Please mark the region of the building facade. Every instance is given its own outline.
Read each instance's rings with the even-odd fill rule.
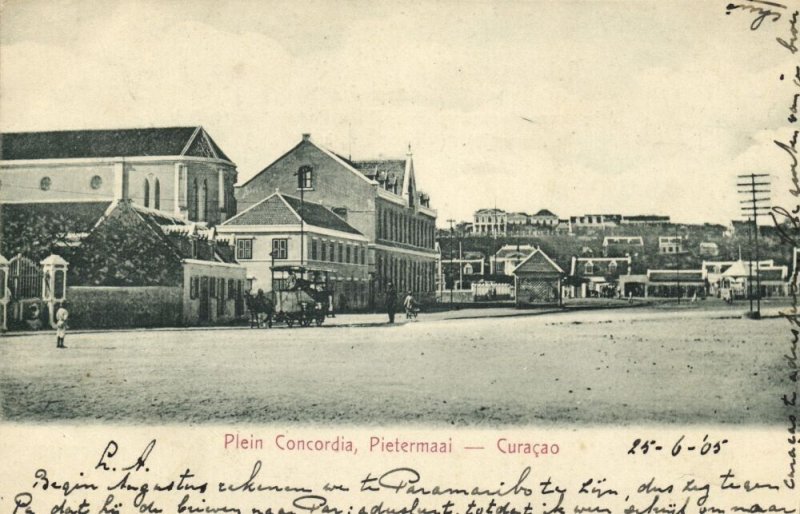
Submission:
[[[546,209],[542,209],[534,214],[528,214],[524,212],[508,212],[495,208],[481,209],[473,214],[472,235],[482,235],[503,236],[511,234],[520,235],[534,235],[551,232],[559,225],[560,221],[557,215]]]
[[[503,275],[512,276],[515,268],[536,250],[536,247],[529,245],[503,245],[496,253],[490,257],[490,273],[496,275]]]
[[[507,233],[508,213],[500,209],[493,208],[487,209],[480,209],[473,214],[472,233],[476,235],[503,235]]]
[[[624,257],[573,257],[571,262],[570,277],[573,281],[573,285],[569,295],[576,298],[617,296],[620,277],[631,273],[631,265],[632,261],[630,256]]]
[[[279,193],[274,194],[254,205],[217,227],[220,237],[227,237],[236,248],[236,260],[247,268],[248,288],[252,294],[259,290],[270,291],[280,284],[273,284],[272,266],[303,266],[310,270],[328,273],[329,286],[334,292],[333,298],[335,310],[368,308],[369,290],[368,239],[330,210],[319,204]],[[280,280],[285,279],[279,274],[273,278]]]
[[[218,224],[236,213],[234,186],[237,179],[236,166],[201,126],[189,127],[8,133],[0,134],[0,203],[109,202],[115,200],[129,200],[136,205],[173,215],[183,220],[208,225]]]
[[[435,234],[436,211],[431,209],[429,196],[417,189],[413,160],[410,150],[405,159],[385,160],[351,160],[335,153],[313,141],[307,133],[299,143],[236,190],[237,201],[242,210],[263,200],[277,190],[322,205],[335,213],[366,238],[368,243],[367,262],[370,276],[369,305],[373,308],[383,307],[385,300],[385,293],[390,280],[399,291],[413,291],[421,301],[434,301],[436,269]]]

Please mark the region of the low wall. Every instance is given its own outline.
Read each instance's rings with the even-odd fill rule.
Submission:
[[[67,302],[69,313],[69,328],[113,328],[136,327],[175,326],[182,324],[182,288],[161,286],[137,287],[72,286],[67,289]]]

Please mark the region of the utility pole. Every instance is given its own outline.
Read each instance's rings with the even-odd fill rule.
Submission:
[[[455,219],[448,219],[447,221],[450,225],[451,241],[449,251],[449,258],[451,269],[450,274],[453,280],[451,285],[450,292],[450,304],[452,310],[454,303],[453,291],[455,284],[455,277],[452,271],[453,257],[453,250],[455,239],[454,225]]]
[[[300,267],[303,267],[304,263],[304,203],[305,177],[308,170],[306,166],[301,166],[294,175],[298,177],[298,184],[300,191],[300,234]]]
[[[675,236],[677,244],[676,249],[676,272],[677,294],[677,303],[680,304],[681,300],[681,289],[680,274],[681,270],[680,263],[680,256],[682,249],[682,240],[679,235],[678,229],[678,225],[676,223],[675,228]]]
[[[758,216],[770,210],[770,179],[769,174],[751,174],[737,175],[737,183],[738,193],[746,199],[740,201],[742,212],[749,221],[752,216],[752,237],[755,248],[756,282],[756,311],[752,307],[752,294],[750,294],[750,314],[755,319],[760,319],[761,315],[760,308],[761,291],[760,278],[760,267],[759,263],[760,257],[758,238]],[[752,280],[752,270],[753,264],[752,249],[750,253],[748,290],[750,291]]]

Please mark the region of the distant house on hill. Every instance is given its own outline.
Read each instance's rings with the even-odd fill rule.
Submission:
[[[670,216],[656,215],[633,215],[631,216],[622,216],[621,224],[626,225],[653,225],[670,224]]]
[[[533,252],[536,250],[536,247],[529,245],[503,245],[494,255],[490,256],[490,274],[505,275],[512,276],[515,268]]]
[[[541,209],[536,213],[530,216],[529,217],[529,223],[533,225],[538,225],[543,226],[554,227],[559,224],[559,217],[548,209]]]
[[[573,257],[571,262],[570,277],[572,284],[571,296],[577,298],[613,295],[617,291],[620,275],[627,275],[631,273],[631,256],[624,257]]]
[[[640,236],[609,236],[604,237],[602,245],[603,249],[603,255],[607,257],[615,257],[628,255],[642,250],[644,246],[643,238]]]

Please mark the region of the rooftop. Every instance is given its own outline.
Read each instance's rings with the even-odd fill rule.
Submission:
[[[189,156],[215,158],[231,161],[201,126],[186,126],[184,127],[81,130],[4,133],[0,134],[0,160],[25,160],[159,156]]]

